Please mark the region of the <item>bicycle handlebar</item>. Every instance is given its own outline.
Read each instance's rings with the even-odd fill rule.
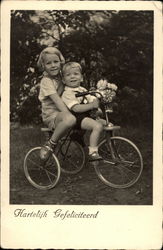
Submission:
[[[102,94],[103,93],[101,93],[97,91],[84,91],[86,92],[76,93],[75,95],[76,97],[80,97],[88,95],[92,95],[97,97],[98,99],[100,95],[101,103],[103,103],[105,108],[105,111],[106,121],[108,125],[109,123],[108,113],[112,113],[113,111],[111,106],[109,109],[108,105],[110,104],[110,101],[105,100]]]
[[[97,94],[101,96],[99,97],[103,97],[101,93],[97,91],[87,91],[85,92],[78,93],[74,96],[79,97],[81,97],[87,95],[96,95]]]
[[[91,93],[88,91],[84,92],[83,92],[75,94],[76,97],[81,97],[87,95],[89,95]]]

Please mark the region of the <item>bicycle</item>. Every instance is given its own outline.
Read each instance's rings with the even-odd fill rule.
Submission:
[[[120,126],[110,126],[109,119],[110,108],[109,103],[105,102],[104,105],[104,112],[106,120],[106,124],[104,127],[104,139],[99,144],[99,152],[103,159],[103,161],[96,162],[94,165],[95,171],[99,179],[108,186],[115,188],[126,188],[130,187],[136,183],[140,177],[143,169],[143,159],[141,153],[136,145],[131,141],[124,137],[114,135],[115,131],[120,129]],[[40,158],[40,151],[41,147],[32,148],[26,155],[24,161],[24,169],[25,175],[29,182],[36,188],[44,190],[50,189],[56,186],[59,180],[61,173],[62,172],[70,174],[77,174],[82,170],[86,162],[86,155],[83,146],[83,142],[80,137],[77,136],[77,130],[72,129],[59,141],[56,149],[50,156],[46,162],[42,162]],[[100,95],[101,100],[103,100],[103,96],[99,92],[93,91],[89,91],[77,94],[76,97],[83,96],[90,94],[93,95]],[[47,135],[48,139],[51,135],[52,131],[47,128],[40,129]]]

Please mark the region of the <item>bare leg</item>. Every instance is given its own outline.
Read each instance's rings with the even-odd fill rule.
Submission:
[[[59,112],[56,118],[55,122],[55,126],[56,126],[52,136],[51,139],[53,142],[57,142],[67,131],[69,129],[74,126],[76,122],[76,118],[69,112]]]
[[[55,129],[51,138],[47,143],[46,145],[41,148],[40,153],[40,157],[44,164],[46,162],[49,157],[51,153],[54,149],[56,145],[58,140],[62,137],[67,130],[74,126],[76,122],[76,118],[69,112],[59,112],[56,118],[55,123]]]
[[[86,130],[90,130],[92,131],[90,137],[90,146],[93,147],[97,147],[99,141],[100,135],[103,130],[103,125],[99,122],[90,118],[86,118],[88,117],[84,118],[81,124],[81,128]]]
[[[106,124],[106,120],[105,120],[101,118],[100,118],[96,121],[100,122],[104,127]]]
[[[108,125],[107,125],[106,120],[99,118],[97,121],[99,122],[105,126],[107,126],[105,125],[109,126],[113,126],[113,125],[110,121]]]

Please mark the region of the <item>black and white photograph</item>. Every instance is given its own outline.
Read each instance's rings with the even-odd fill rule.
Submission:
[[[35,239],[21,239],[19,243],[13,240],[8,245],[4,239],[4,246],[27,248],[39,248],[68,249],[72,248],[89,249],[108,249],[112,248],[153,249],[161,244],[161,229],[157,234],[153,242],[150,246],[140,237],[144,227],[150,230],[144,236],[148,238],[152,229],[148,226],[157,221],[156,229],[160,229],[161,223],[161,187],[162,183],[161,174],[162,163],[161,136],[161,103],[162,98],[161,79],[161,40],[162,6],[160,2],[155,2],[146,1],[146,8],[142,0],[138,8],[137,1],[112,1],[92,1],[34,1],[30,2],[24,1],[18,6],[15,1],[8,1],[8,5],[2,4],[2,20],[6,16],[6,20],[2,22],[2,113],[2,162],[2,216],[5,216],[4,208],[8,207],[7,216],[13,222],[11,229],[19,223],[19,233],[21,223],[27,224],[25,229],[21,231],[22,237],[29,231],[33,235],[33,230],[30,230],[30,220],[34,228],[40,228],[40,233],[34,231]],[[92,242],[94,237],[92,232],[90,237],[84,233],[84,242],[79,242],[80,235],[71,242],[79,227],[80,234],[85,228],[95,231],[95,238],[101,231],[98,225],[106,230],[106,224],[115,221],[113,232],[109,228],[109,234],[126,236],[113,244],[106,231],[96,243]],[[132,242],[128,243],[126,232],[133,237],[139,231],[137,245]],[[59,241],[68,230],[69,225],[74,224],[72,231],[63,242]],[[44,238],[51,239],[48,243],[42,239],[40,244],[39,238],[44,234],[43,223],[47,231]],[[56,246],[53,241],[52,232],[54,227],[57,240]],[[152,208],[158,211],[157,216],[151,217]],[[135,213],[141,214],[140,218],[133,218]],[[142,229],[138,225],[142,219]],[[48,230],[48,221],[52,228]],[[11,238],[15,235],[11,230]],[[134,228],[133,219],[137,226]],[[146,209],[147,213],[140,211]]]
[[[114,11],[49,10],[38,11],[34,10],[12,10],[11,15],[11,24],[10,99],[10,117],[11,121],[10,134],[10,204],[47,204],[80,205],[152,205],[153,175],[153,25],[153,11]],[[53,54],[56,59],[56,66],[48,67],[45,63],[51,60]]]

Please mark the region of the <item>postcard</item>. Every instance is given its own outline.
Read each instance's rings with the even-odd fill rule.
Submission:
[[[1,92],[2,96],[1,109],[1,248],[16,249],[146,249],[161,249],[162,243],[162,51],[163,38],[162,33],[162,4],[158,1],[3,1],[1,5]]]

